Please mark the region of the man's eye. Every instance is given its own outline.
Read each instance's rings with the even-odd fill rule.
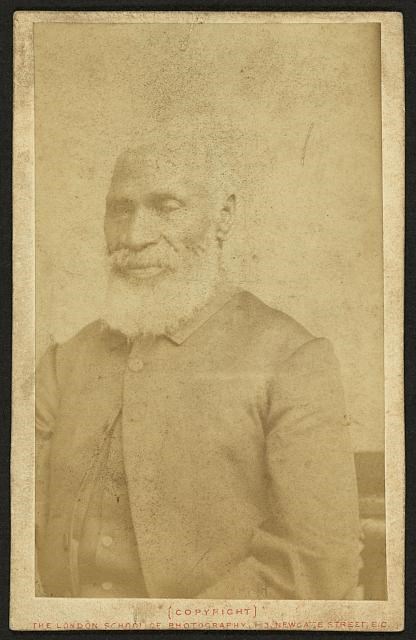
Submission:
[[[118,206],[116,205],[111,207],[110,206],[109,212],[111,216],[112,217],[118,220],[123,220],[127,219],[130,215],[130,210],[127,206],[123,205]]]
[[[165,213],[169,213],[177,210],[181,208],[182,204],[178,201],[173,199],[168,199],[170,200],[166,200],[162,201],[159,207],[160,210]]]

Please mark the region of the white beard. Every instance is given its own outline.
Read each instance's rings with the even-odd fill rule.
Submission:
[[[116,271],[110,267],[107,293],[101,320],[112,329],[119,331],[130,339],[146,335],[154,336],[172,334],[189,321],[204,307],[213,296],[222,278],[222,272],[220,264],[220,250],[215,239],[210,238],[205,247],[200,247],[194,252],[186,251],[192,253],[191,258],[183,256],[178,268],[155,282],[135,281]]]

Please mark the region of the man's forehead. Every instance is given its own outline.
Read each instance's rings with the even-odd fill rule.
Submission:
[[[155,143],[145,144],[133,147],[129,147],[120,154],[116,161],[114,174],[129,175],[148,169],[168,169],[186,172],[191,170],[196,166],[201,168],[205,167],[207,158],[206,153],[198,146],[196,147],[186,142],[182,144],[178,143],[174,145],[172,143],[160,144]]]
[[[112,187],[124,187],[128,188],[145,184],[149,188],[176,187],[187,186],[195,184],[207,186],[211,182],[216,172],[205,152],[201,147],[197,148],[188,143],[174,145],[170,143],[162,144],[151,143],[128,148],[120,154],[116,162],[112,178]]]

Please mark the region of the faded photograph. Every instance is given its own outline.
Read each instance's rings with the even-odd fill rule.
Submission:
[[[378,24],[38,24],[34,25],[36,229],[36,596],[64,598],[192,598],[232,600],[386,600],[384,484],[383,308],[380,29]]]

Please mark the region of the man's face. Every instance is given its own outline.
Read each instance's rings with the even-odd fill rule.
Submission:
[[[220,247],[229,229],[234,209],[234,196],[225,197],[223,186],[222,163],[211,158],[202,144],[194,146],[182,140],[181,135],[125,151],[117,161],[106,203],[105,230],[110,271],[108,288],[102,319],[107,325],[131,338],[146,334],[159,335],[171,332],[193,317],[213,296],[222,279],[220,264]]]
[[[155,144],[126,151],[117,161],[106,203],[105,235],[113,271],[133,282],[157,282],[169,274],[181,269],[185,272],[191,267],[193,258],[204,253],[208,241],[212,242],[223,204],[219,195],[218,185],[214,185],[198,152],[190,147],[170,149]]]

